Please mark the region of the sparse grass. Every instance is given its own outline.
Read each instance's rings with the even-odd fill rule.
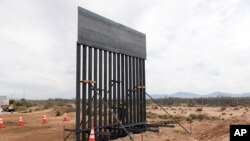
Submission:
[[[54,109],[54,110],[56,114],[56,116],[60,116],[64,113],[68,113],[75,112],[75,110],[72,105],[69,105],[65,106],[56,106]]]
[[[196,104],[193,102],[189,102],[188,105],[188,107],[196,107]]]
[[[178,121],[180,121],[186,118],[184,117],[186,116],[176,115],[172,115],[172,117]],[[172,120],[172,118],[170,116],[166,115],[159,115],[158,117],[162,119],[167,119]]]
[[[39,107],[38,107],[33,110],[34,111],[39,111],[43,109]]]
[[[208,120],[217,120],[220,118],[213,116],[209,116],[206,114],[190,114],[188,118],[191,118],[193,120],[200,120],[200,121],[205,119]]]
[[[152,119],[156,119],[158,115],[154,113],[150,112],[147,112],[146,115],[147,118]]]
[[[176,128],[172,131],[176,133],[185,134],[186,133],[183,129],[179,128]]]

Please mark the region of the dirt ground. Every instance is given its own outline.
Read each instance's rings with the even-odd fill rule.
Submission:
[[[135,141],[229,141],[229,124],[250,124],[250,112],[248,111],[249,107],[227,108],[221,111],[221,107],[203,107],[201,111],[196,111],[198,107],[165,107],[166,110],[172,114],[184,117],[187,117],[191,114],[208,114],[206,115],[217,117],[217,119],[213,120],[208,119],[198,120],[193,120],[193,123],[191,124],[192,134],[188,134],[176,124],[175,128],[171,128],[161,127],[159,133],[147,132],[142,133],[138,134],[131,134]],[[63,140],[64,133],[63,130],[64,126],[67,128],[74,128],[75,120],[75,113],[69,113],[68,116],[71,119],[68,121],[63,123],[63,116],[56,116],[56,112],[51,109],[48,110],[46,110],[29,113],[0,113],[0,115],[4,121],[5,128],[0,129],[0,141],[58,141]],[[152,114],[153,113],[158,116],[152,117],[148,117],[147,120],[150,123],[155,123],[164,121],[165,120],[158,115],[164,115],[164,113],[160,108],[156,109],[151,107],[147,107],[147,112]],[[17,127],[17,122],[20,116],[23,116],[24,126],[22,127]],[[43,116],[46,114],[49,122],[46,126],[41,124]],[[190,130],[190,125],[184,118],[181,122],[183,126]],[[114,141],[129,141],[128,136],[123,138],[117,139]],[[72,135],[68,141],[74,140]]]
[[[56,116],[55,112],[51,109],[47,110],[29,113],[22,114],[18,113],[2,113],[0,116],[3,118],[4,122],[5,128],[0,129],[0,141],[58,141],[63,140],[63,130],[64,126],[67,128],[74,128],[74,114],[72,113],[68,114],[68,116],[70,120],[66,122],[63,122],[63,116]],[[22,127],[18,127],[17,124],[18,121],[20,116],[22,116],[24,124],[24,126]],[[46,115],[48,119],[48,124],[46,125],[41,124],[42,122],[43,115]]]

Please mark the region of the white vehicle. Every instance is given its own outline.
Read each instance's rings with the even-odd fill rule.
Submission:
[[[13,112],[14,110],[13,106],[11,105],[1,105],[2,111],[7,112]]]
[[[9,100],[8,96],[4,95],[6,96],[0,96],[0,106],[2,110],[3,111],[7,112],[11,112],[15,110],[14,109],[13,106],[9,104]]]

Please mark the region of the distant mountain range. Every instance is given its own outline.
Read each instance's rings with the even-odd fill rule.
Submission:
[[[162,98],[171,97],[186,98],[192,98],[207,97],[250,97],[250,93],[246,93],[238,94],[233,93],[219,92],[215,92],[207,94],[202,94],[204,95],[192,93],[186,92],[176,92],[178,93],[170,94],[152,94],[150,95],[154,98]]]

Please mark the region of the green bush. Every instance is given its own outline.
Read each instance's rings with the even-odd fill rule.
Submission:
[[[54,103],[50,102],[46,102],[46,104],[44,106],[45,109],[49,109],[54,107],[56,105]]]
[[[22,99],[18,101],[14,101],[13,105],[16,107],[26,107],[27,108],[32,107],[37,105],[33,103],[24,99]]]
[[[15,103],[15,100],[14,99],[10,99],[9,102],[10,106],[11,105]]]
[[[192,100],[191,102],[188,102],[188,107],[196,107],[196,102],[195,104]]]

